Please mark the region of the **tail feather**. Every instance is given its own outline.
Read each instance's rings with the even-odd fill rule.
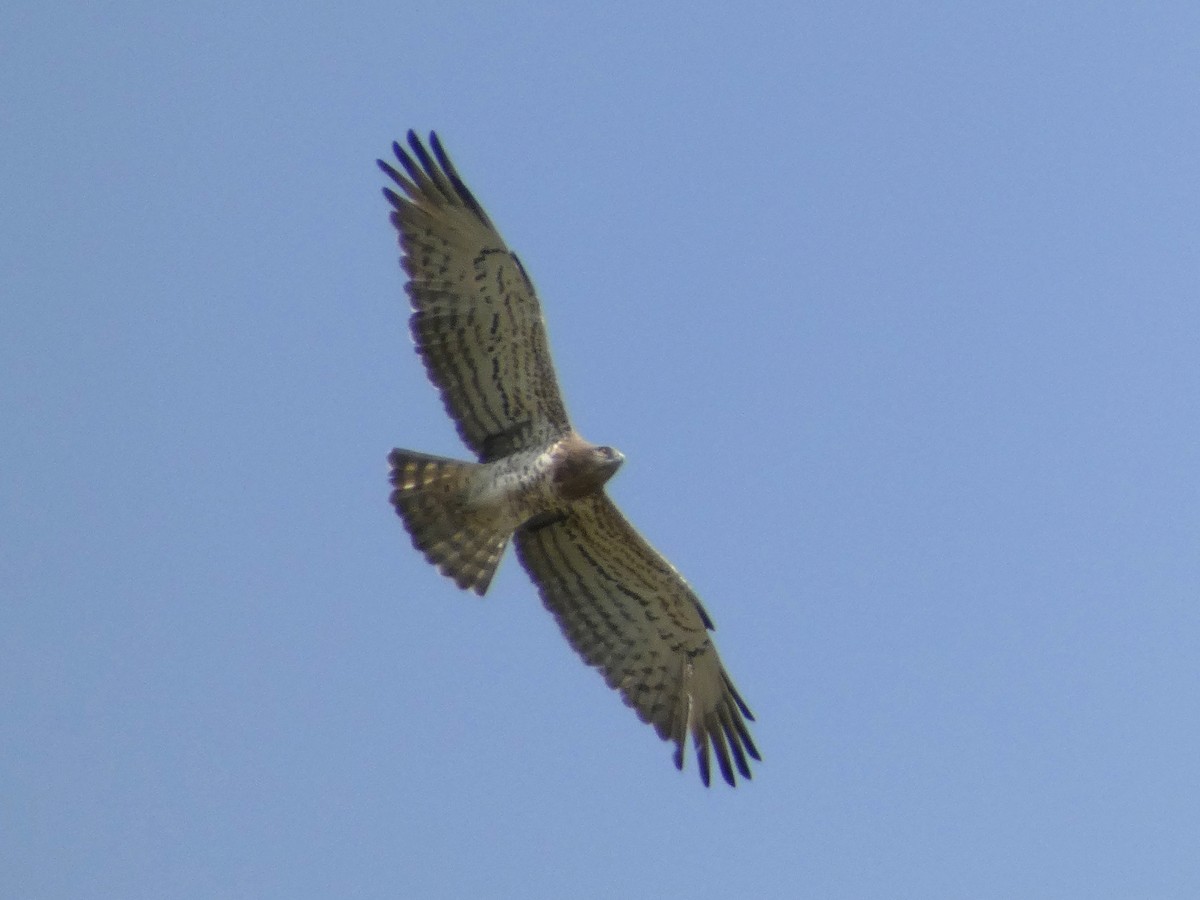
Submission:
[[[468,501],[474,476],[482,464],[454,460],[395,448],[389,456],[393,489],[390,500],[405,524],[416,548],[445,575],[453,579],[460,588],[473,590],[481,596],[486,592],[512,532],[481,511],[471,509]]]

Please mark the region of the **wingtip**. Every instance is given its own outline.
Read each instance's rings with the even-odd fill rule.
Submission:
[[[429,143],[439,157],[445,157],[446,154],[439,137],[436,131],[432,130],[429,133]]]
[[[694,736],[694,740],[698,764],[702,781],[705,787],[709,787],[711,782],[711,766],[710,751],[708,741],[697,732]]]
[[[762,756],[754,743],[747,734],[744,743],[746,752],[755,760],[762,763]]]
[[[410,148],[419,158],[423,158],[427,156],[427,152],[421,139],[414,129],[410,129],[407,133],[407,141]]]
[[[402,183],[402,177],[395,167],[387,161],[383,159],[376,159],[377,165],[385,175],[398,184]]]

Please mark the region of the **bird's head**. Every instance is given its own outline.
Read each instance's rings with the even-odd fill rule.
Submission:
[[[598,492],[616,472],[624,461],[624,455],[612,447],[590,444],[581,440],[575,440],[564,444],[565,452],[556,468],[554,479],[564,497],[574,500]]]
[[[598,446],[592,449],[594,464],[599,472],[604,473],[605,482],[614,475],[624,461],[625,457],[621,452],[610,446]]]

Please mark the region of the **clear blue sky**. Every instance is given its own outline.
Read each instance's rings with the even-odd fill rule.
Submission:
[[[0,897],[23,898],[633,897],[1196,898],[1200,893],[1200,10],[1196,3],[659,4],[467,3],[294,4],[17,3],[0,13]],[[385,454],[394,445],[465,456],[411,348],[396,247],[374,162],[407,128],[434,129],[539,286],[571,412],[586,436],[620,447],[629,459],[610,490],[636,524],[693,581],[717,623],[720,652],[754,712],[764,761],[748,786],[706,790],[569,649],[512,557],[483,601],[459,592],[415,554],[387,502]]]

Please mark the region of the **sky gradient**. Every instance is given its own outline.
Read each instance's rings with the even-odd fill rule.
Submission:
[[[17,898],[630,897],[1193,898],[1200,895],[1200,115],[1200,7],[1194,3],[836,4],[608,4],[590,11],[555,3],[442,3],[399,5],[8,3],[0,13],[0,729],[0,896]],[[763,762],[748,785],[706,789],[570,650],[511,555],[483,600],[459,591],[416,554],[387,502],[386,453],[393,445],[465,457],[407,337],[403,279],[375,162],[408,128],[433,129],[538,286],[568,407],[582,433],[627,455],[609,490],[634,523],[693,583],[716,623],[720,654],[752,710]]]

